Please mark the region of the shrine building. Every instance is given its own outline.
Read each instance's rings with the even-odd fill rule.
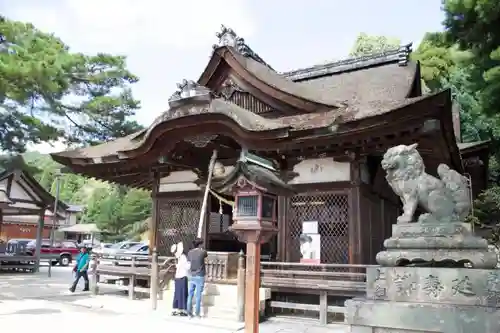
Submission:
[[[300,261],[300,237],[306,222],[320,236],[319,259],[322,263],[372,264],[399,213],[400,202],[386,183],[385,174],[380,165],[382,154],[394,145],[418,143],[418,149],[425,161],[427,172],[434,174],[439,163],[446,163],[452,168],[469,176],[474,197],[485,187],[489,152],[487,142],[460,144],[460,124],[448,90],[423,95],[419,63],[411,60],[411,44],[390,51],[283,72],[275,71],[279,64],[269,64],[230,29],[223,27],[210,59],[197,81],[184,81],[165,106],[166,110],[145,130],[100,145],[51,154],[54,160],[68,167],[74,172],[105,181],[151,190],[153,200],[152,241],[156,240],[159,255],[167,255],[171,245],[180,240],[188,243],[196,237],[209,161],[213,150],[217,150],[219,166],[214,178],[222,177],[230,172],[243,150],[271,163],[281,181],[294,187],[296,194],[290,197],[279,197],[276,210],[279,232],[270,242],[262,246],[262,255],[273,261]],[[227,229],[232,223],[232,198],[211,191],[203,232],[207,249],[212,251],[235,252],[245,247]]]

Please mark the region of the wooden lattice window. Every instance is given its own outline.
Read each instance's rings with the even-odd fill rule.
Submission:
[[[201,202],[199,198],[181,199],[169,199],[165,198],[158,201],[159,225],[158,254],[165,256],[171,255],[170,251],[170,247],[177,242],[182,241],[185,247],[189,248],[196,237],[201,208]]]
[[[348,194],[335,192],[321,192],[323,193],[304,194],[300,194],[290,198],[288,213],[288,242],[290,261],[300,261],[300,243],[299,238],[302,233],[302,222],[307,221],[318,221],[318,232],[321,237],[321,262],[326,263],[348,263],[349,253],[348,235],[349,205]]]

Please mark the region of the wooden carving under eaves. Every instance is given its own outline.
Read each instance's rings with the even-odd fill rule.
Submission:
[[[235,83],[231,78],[226,78],[221,85],[220,89],[220,93],[224,99],[229,100],[230,100],[234,93],[238,91],[239,92],[244,92],[244,90]]]
[[[260,114],[273,112],[273,108],[265,103],[261,101],[254,96],[250,93],[246,91],[230,78],[227,78],[222,84],[220,90],[220,95],[226,100],[231,102],[256,114]]]

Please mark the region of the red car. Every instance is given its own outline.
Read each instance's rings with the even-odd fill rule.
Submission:
[[[41,247],[41,259],[50,260],[52,265],[68,266],[73,260],[80,252],[78,245],[72,241],[54,241],[52,248],[51,245],[51,240],[43,239]],[[33,240],[26,245],[26,253],[30,255],[34,255],[36,247],[36,240]]]

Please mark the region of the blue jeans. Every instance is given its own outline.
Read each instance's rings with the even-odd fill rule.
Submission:
[[[203,276],[190,276],[188,284],[188,290],[187,309],[188,313],[192,313],[192,300],[194,295],[196,297],[195,310],[195,315],[198,316],[200,315],[202,294],[204,289],[205,277]]]

